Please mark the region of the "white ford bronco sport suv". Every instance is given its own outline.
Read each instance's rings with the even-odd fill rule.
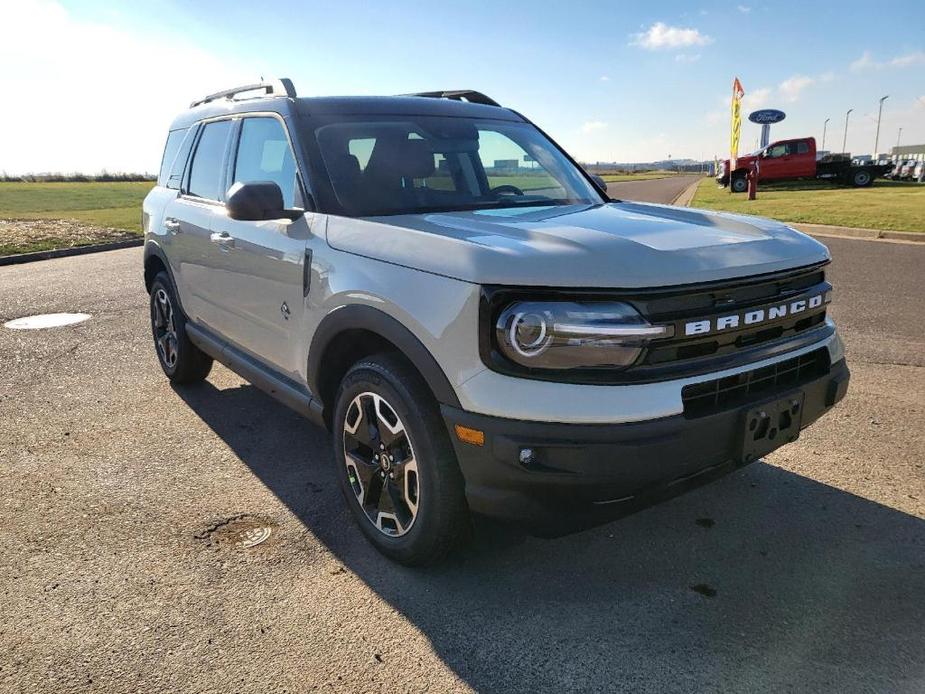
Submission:
[[[442,557],[467,530],[469,512],[515,521],[540,534],[555,534],[628,513],[753,461],[792,440],[845,395],[849,378],[842,342],[826,312],[832,289],[824,275],[831,256],[822,244],[777,222],[765,219],[608,199],[605,188],[528,119],[477,92],[440,92],[390,97],[298,98],[289,80],[279,80],[220,92],[196,102],[171,125],[157,184],[144,201],[144,275],[156,352],[166,375],[178,385],[203,380],[215,359],[333,433],[337,474],[347,501],[365,535],[384,554],[407,565],[431,562]]]

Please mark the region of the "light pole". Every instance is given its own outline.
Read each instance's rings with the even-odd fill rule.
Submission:
[[[843,149],[842,154],[846,154],[846,143],[848,123],[849,116],[853,109],[849,109],[846,113],[845,128],[844,132],[843,145]]]
[[[875,159],[878,157],[878,149],[879,135],[880,125],[882,113],[883,103],[889,97],[888,95],[882,97],[879,101],[879,107],[875,140],[875,145],[873,155]]]
[[[830,118],[826,118],[824,122],[824,126],[822,140],[822,144],[820,149],[824,151],[825,149],[825,144],[826,134],[827,124],[830,120]]]
[[[897,149],[900,145],[900,140],[902,131],[902,127],[900,127],[898,131],[896,148],[897,146]]]

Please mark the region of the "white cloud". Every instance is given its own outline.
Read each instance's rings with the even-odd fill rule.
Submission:
[[[648,50],[660,50],[664,49],[671,50],[693,46],[704,46],[713,42],[712,38],[693,28],[685,28],[669,26],[662,22],[657,22],[644,32],[633,34],[633,40],[630,45],[638,46]]]
[[[798,101],[803,90],[815,83],[814,78],[803,75],[795,75],[781,82],[778,88],[779,94],[783,100],[792,103]]]
[[[742,101],[743,111],[748,112],[761,108],[767,105],[771,94],[771,88],[767,87],[762,87],[750,90],[746,89],[746,93]]]
[[[581,131],[586,134],[605,129],[609,125],[605,122],[599,121],[588,121],[583,123],[581,127]]]
[[[871,53],[865,50],[861,56],[861,57],[851,63],[849,68],[853,71],[859,71],[870,67],[874,65]]]
[[[610,77],[606,75],[604,75],[600,77],[600,81],[602,82],[606,82],[610,81]]]
[[[740,5],[737,5],[737,8],[740,13],[746,14],[750,13],[750,12],[752,8],[750,6]]]
[[[886,61],[876,61],[870,51],[864,51],[861,57],[851,63],[849,68],[853,71],[860,71],[868,69],[882,69],[892,67],[902,68],[919,65],[925,65],[925,51],[914,51],[910,53],[898,56]]]
[[[697,62],[701,58],[701,54],[686,54],[682,53],[675,56],[675,61],[681,63],[690,63]]]
[[[888,64],[895,67],[906,67],[916,65],[925,64],[925,52],[921,51],[917,51],[906,55],[894,57]]]

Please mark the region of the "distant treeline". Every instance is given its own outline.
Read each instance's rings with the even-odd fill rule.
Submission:
[[[48,173],[26,174],[16,176],[0,172],[0,182],[139,182],[156,180],[156,175],[145,173],[109,173],[104,171],[98,174],[65,173]]]

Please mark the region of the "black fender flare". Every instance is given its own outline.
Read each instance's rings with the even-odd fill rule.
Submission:
[[[173,273],[169,262],[162,248],[155,241],[149,240],[145,242],[143,256],[143,267],[146,269],[152,256],[158,258],[166,268],[172,282],[176,285],[174,281]]]
[[[310,345],[308,360],[308,385],[314,396],[320,398],[320,387],[321,363],[330,344],[339,334],[349,330],[365,330],[375,334],[391,343],[412,363],[427,383],[438,402],[460,408],[458,397],[446,375],[431,353],[411,331],[395,318],[376,308],[366,305],[356,304],[337,308],[322,320],[315,332]]]
[[[146,268],[151,257],[157,257],[166,269],[168,275],[173,286],[175,296],[181,310],[186,315],[185,311],[182,306],[182,301],[180,297],[177,284],[174,276],[172,267],[164,251],[158,243],[152,240],[149,240],[145,242],[143,257],[143,267]],[[146,281],[146,290],[148,289]]]

